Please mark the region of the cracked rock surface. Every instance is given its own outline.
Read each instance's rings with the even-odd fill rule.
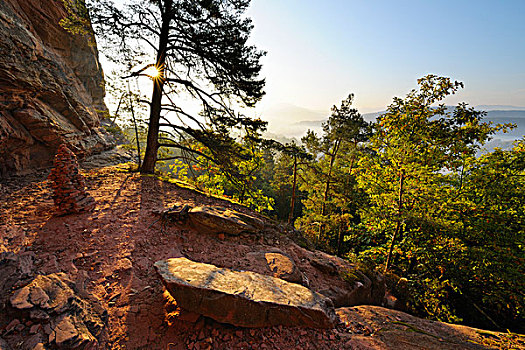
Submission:
[[[185,258],[174,258],[154,263],[156,268],[170,294],[175,298],[181,307],[192,312],[207,316],[218,321],[244,327],[266,327],[280,325],[320,328],[328,328],[333,327],[335,320],[335,314],[331,300],[300,285],[287,282],[278,278],[247,271],[236,271],[225,268],[219,268],[213,265],[195,262]]]
[[[27,324],[32,324],[29,332],[35,334],[27,340],[35,346],[39,344],[43,347],[52,346],[64,349],[88,349],[98,346],[97,338],[104,328],[104,312],[100,313],[96,311],[93,302],[80,298],[75,292],[73,283],[62,273],[45,275],[38,275],[27,285],[14,291],[10,299],[11,307],[19,313],[23,319],[28,319]]]

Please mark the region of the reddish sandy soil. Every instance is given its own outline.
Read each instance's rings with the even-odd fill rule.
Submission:
[[[109,313],[107,326],[101,340],[101,348],[112,349],[376,349],[386,348],[417,349],[523,348],[523,337],[487,332],[418,319],[403,313],[377,307],[365,306],[340,311],[342,321],[333,330],[323,330],[277,327],[258,329],[243,329],[218,323],[202,316],[195,322],[190,322],[175,312],[153,267],[154,261],[183,255],[190,259],[226,267],[242,269],[244,254],[275,246],[290,253],[291,242],[283,235],[226,237],[222,239],[215,235],[204,235],[185,225],[172,223],[163,226],[155,212],[181,203],[192,205],[218,205],[248,212],[246,208],[147,176],[124,172],[114,167],[85,172],[88,192],[96,199],[96,209],[92,212],[56,217],[50,191],[42,173],[23,179],[19,178],[4,182],[0,188],[0,251],[24,252],[36,255],[37,270],[41,273],[65,272],[85,294],[97,299]],[[305,264],[300,268],[310,276],[313,289],[321,288],[323,282]],[[0,330],[5,326],[9,316],[0,319]],[[17,335],[10,335],[6,340],[11,343]]]

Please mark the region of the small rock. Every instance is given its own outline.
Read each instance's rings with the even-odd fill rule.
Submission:
[[[40,324],[36,324],[32,326],[31,326],[30,330],[30,334],[36,334],[41,329],[41,325]]]
[[[123,258],[117,262],[117,266],[116,269],[120,271],[125,271],[130,270],[133,266],[131,261],[127,258]]]
[[[10,299],[11,304],[14,308],[21,309],[25,309],[32,308],[34,305],[29,302],[28,300],[30,292],[30,288],[25,287],[24,288],[17,290]]]
[[[26,339],[21,347],[21,349],[28,350],[44,350],[45,348],[43,344],[44,340],[41,334],[34,334]]]
[[[52,329],[50,324],[48,323],[44,325],[43,328],[45,334],[50,335],[52,333]]]
[[[38,309],[33,309],[35,310],[31,310],[29,315],[30,319],[34,320],[35,321],[44,321],[49,319],[50,317],[47,313],[43,311]]]
[[[11,350],[11,348],[4,339],[0,338],[0,350]]]
[[[38,286],[35,286],[35,287],[31,289],[30,295],[31,303],[36,306],[38,306],[45,307],[45,306],[49,300],[49,296],[43,291],[43,289]]]
[[[58,346],[60,346],[64,343],[68,341],[72,340],[78,336],[78,332],[73,323],[70,316],[68,316],[58,323],[54,329],[55,337],[55,341]]]
[[[200,343],[199,346],[199,350],[211,350],[211,348],[212,348],[210,344],[206,343]]]
[[[5,329],[5,333],[8,333],[14,330],[17,326],[21,324],[20,320],[16,319],[14,319],[7,325]]]
[[[279,250],[274,250],[269,252],[264,253],[264,257],[266,261],[268,267],[273,273],[274,277],[277,277],[293,283],[298,283],[302,282],[302,273],[296,265],[295,261],[290,256],[283,252]]]
[[[120,308],[115,311],[115,315],[120,318],[124,316],[125,313],[123,309],[121,308]]]

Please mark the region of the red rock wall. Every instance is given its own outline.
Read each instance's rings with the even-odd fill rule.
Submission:
[[[113,141],[100,126],[99,116],[96,111],[106,109],[103,100],[105,95],[102,70],[99,64],[97,48],[90,45],[86,38],[71,35],[58,25],[65,12],[61,0],[0,0],[0,177],[12,174],[22,174],[51,165],[54,154],[61,143],[65,142],[86,155],[96,153],[113,146]]]

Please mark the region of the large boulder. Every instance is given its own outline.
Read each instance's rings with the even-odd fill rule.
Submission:
[[[223,233],[233,235],[238,235],[243,232],[249,232],[253,233],[262,230],[264,227],[264,222],[260,219],[254,216],[246,214],[230,209],[216,206],[212,207],[203,206],[199,206],[189,210],[188,215],[193,225],[200,231],[208,233]]]
[[[49,166],[59,145],[64,142],[85,155],[93,154],[112,147],[113,141],[100,125],[98,110],[106,110],[104,103],[104,81],[96,47],[88,37],[71,35],[60,26],[59,22],[66,14],[62,1],[20,0],[1,0],[0,6],[0,177],[15,173],[27,173],[37,168]]]
[[[284,252],[276,248],[274,248],[267,251],[252,252],[247,254],[246,257],[250,266],[261,264],[266,266],[267,270],[271,272],[273,276],[293,283],[304,283],[303,275],[292,257]]]
[[[400,311],[388,309],[376,306],[364,305],[353,307],[337,308],[336,312],[341,322],[341,327],[345,329],[345,335],[349,341],[345,348],[360,349],[414,349],[445,350],[468,349],[474,350],[499,349],[523,349],[524,337],[516,334],[513,339],[506,334],[472,328],[465,326],[444,323],[418,318]],[[507,343],[510,339],[512,345]]]
[[[317,292],[331,299],[335,307],[350,306],[366,304],[378,305],[382,305],[384,301],[386,288],[385,279],[382,275],[363,265],[350,262],[341,258],[318,251],[312,252],[292,244],[291,249],[295,254],[296,260],[302,262],[299,267],[309,280],[309,287]]]
[[[329,299],[302,286],[273,277],[245,271],[236,271],[207,264],[195,262],[185,258],[176,258],[156,262],[155,267],[168,291],[183,309],[210,317],[218,321],[242,327],[264,327],[278,325],[321,328],[328,328],[333,327],[335,316],[332,304]]]

